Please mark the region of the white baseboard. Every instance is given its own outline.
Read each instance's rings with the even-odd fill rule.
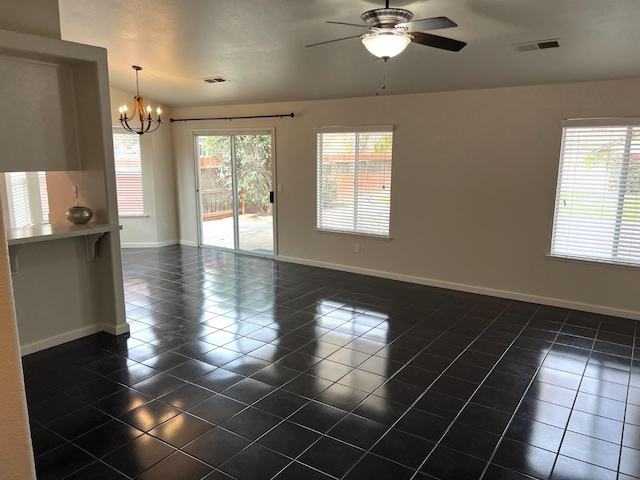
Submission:
[[[515,300],[571,309],[619,317],[636,320],[640,320],[640,312],[562,299],[483,287],[414,276],[331,263],[279,255],[276,260],[287,262],[367,275],[383,278],[436,287]]]
[[[170,240],[159,242],[158,241],[158,246],[161,247],[169,246],[173,245],[177,245],[179,244],[179,240],[175,239],[174,240]]]
[[[131,242],[121,243],[121,248],[157,248],[166,246],[175,245],[181,243],[177,240],[168,240],[170,241],[156,242]]]
[[[103,331],[116,335],[129,332],[129,325],[127,324],[116,326],[100,323],[56,335],[34,342],[20,346],[20,352],[21,356],[27,355],[75,340]]]
[[[121,325],[113,326],[115,325],[106,324],[102,323],[102,331],[118,336],[130,332],[130,328],[128,323]]]
[[[49,348],[93,334],[97,333],[103,330],[103,324],[95,324],[53,336],[34,342],[20,346],[20,351],[22,356],[37,352]]]
[[[181,239],[179,242],[180,245],[182,245],[194,247],[198,247],[199,246],[197,242],[186,240]]]

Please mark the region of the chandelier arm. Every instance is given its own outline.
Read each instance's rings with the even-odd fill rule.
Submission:
[[[132,133],[136,132],[134,131],[136,130],[132,129],[128,123],[128,120],[126,115],[124,115],[120,120],[122,126],[128,131]]]
[[[154,128],[148,131],[148,133],[151,133],[157,130],[162,122],[163,121],[154,121],[156,124]]]

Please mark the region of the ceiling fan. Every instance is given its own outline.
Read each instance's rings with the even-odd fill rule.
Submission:
[[[466,46],[465,42],[423,32],[433,30],[456,27],[458,25],[446,17],[438,17],[416,20],[412,20],[413,13],[404,9],[389,7],[389,0],[386,0],[385,7],[364,12],[361,16],[366,25],[331,21],[326,23],[351,26],[368,29],[370,33],[361,34],[317,43],[305,46],[311,47],[359,37],[369,52],[378,57],[386,60],[401,53],[411,42],[440,49],[457,52]]]

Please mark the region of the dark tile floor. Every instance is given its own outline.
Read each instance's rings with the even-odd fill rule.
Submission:
[[[195,248],[171,247],[124,252],[127,311],[132,333],[129,338],[98,334],[23,358],[38,479],[275,479],[488,479],[640,479],[640,370],[637,322],[536,305]]]

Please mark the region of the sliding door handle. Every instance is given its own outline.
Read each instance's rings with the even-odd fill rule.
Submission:
[[[275,192],[271,191],[269,193],[269,199],[270,203],[274,204],[274,193]]]

